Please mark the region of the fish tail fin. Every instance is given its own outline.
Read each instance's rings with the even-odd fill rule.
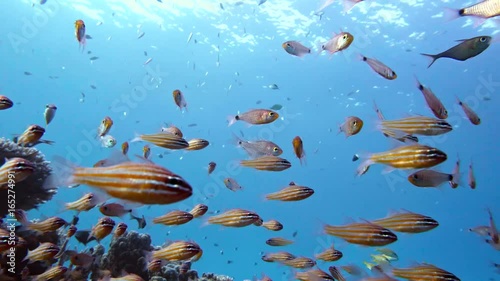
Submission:
[[[367,59],[363,54],[359,53],[356,55],[357,59],[358,59],[362,61],[366,61]]]
[[[358,2],[353,0],[342,0],[343,7],[344,9],[344,13],[346,13],[350,11]]]
[[[449,8],[444,8],[444,12],[443,10],[444,16],[443,15],[445,22],[449,22],[456,19],[460,17],[460,10]]]
[[[141,135],[139,133],[135,132],[134,134],[134,138],[130,141],[131,143],[134,142],[142,141]]]
[[[430,63],[427,68],[430,68],[433,64],[439,57],[438,55],[433,55],[429,54],[421,53],[421,55],[428,57],[431,59]]]
[[[75,171],[78,167],[73,163],[62,157],[56,155],[53,159],[52,163],[52,167],[53,173],[44,181],[43,187],[47,189],[52,189],[60,186],[64,186],[71,187],[77,184],[74,180],[74,176],[73,175]]]
[[[367,172],[369,168],[369,166],[373,164],[374,163],[373,160],[369,159],[366,159],[359,165],[356,171],[356,176],[360,177],[361,176]],[[367,156],[363,156],[359,158],[364,158]]]
[[[229,116],[227,117],[228,123],[228,127],[233,125],[238,120],[236,116]]]

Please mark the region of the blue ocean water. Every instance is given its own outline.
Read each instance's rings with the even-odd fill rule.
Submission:
[[[322,3],[314,1],[269,1],[259,6],[255,0],[235,1],[217,1],[74,1],[70,2],[49,0],[43,5],[30,1],[3,2],[0,7],[5,11],[0,29],[1,77],[0,93],[16,102],[13,108],[1,112],[0,131],[5,138],[20,133],[30,124],[44,125],[43,112],[46,104],[53,103],[58,107],[55,119],[46,129],[44,139],[53,140],[56,144],[36,146],[49,158],[59,154],[77,165],[90,167],[136,135],[154,133],[167,123],[178,126],[187,138],[205,138],[212,144],[202,151],[171,151],[152,146],[151,160],[183,176],[195,189],[193,196],[177,204],[137,208],[136,212],[150,219],[175,209],[189,210],[197,203],[207,204],[212,212],[240,208],[256,211],[264,220],[276,219],[283,223],[284,229],[277,233],[255,226],[232,229],[211,225],[204,226],[201,218],[176,228],[156,225],[138,231],[150,233],[155,245],[179,239],[191,239],[200,244],[204,252],[202,259],[193,265],[193,269],[232,276],[237,280],[251,279],[264,273],[274,280],[289,280],[293,274],[289,268],[260,260],[263,253],[285,250],[297,255],[312,257],[333,244],[345,254],[341,260],[332,264],[317,262],[325,272],[330,265],[362,264],[375,249],[352,245],[321,233],[323,224],[339,225],[352,220],[382,218],[392,210],[405,209],[433,217],[440,222],[439,227],[426,233],[410,235],[398,234],[398,241],[388,246],[401,257],[395,266],[408,266],[417,262],[427,262],[452,272],[463,280],[494,280],[496,274],[491,262],[500,262],[499,254],[468,228],[488,224],[487,206],[499,217],[499,192],[496,183],[496,157],[499,153],[496,117],[500,84],[498,44],[494,43],[481,55],[463,62],[442,58],[427,70],[428,60],[418,53],[439,53],[457,44],[456,40],[482,35],[495,35],[498,29],[491,20],[477,29],[464,17],[447,23],[442,14],[445,7],[459,8],[473,3],[465,1],[364,1],[345,14],[339,0],[327,8],[321,17],[313,14]],[[384,151],[396,145],[376,130],[377,117],[372,107],[374,100],[389,120],[416,114],[433,116],[414,81],[415,74],[425,86],[431,87],[447,108],[454,131],[439,137],[421,137],[421,141],[445,151],[449,159],[436,169],[451,172],[459,154],[464,184],[455,191],[445,185],[438,189],[416,188],[406,180],[407,172],[383,173],[384,166],[376,165],[363,177],[354,177],[358,162],[350,161],[354,153]],[[234,165],[247,156],[232,141],[233,133],[250,140],[263,139],[274,141],[284,149],[283,157],[292,162],[292,168],[278,173],[251,170]],[[255,108],[268,108],[281,103],[280,119],[269,125],[248,127],[240,122],[228,128],[226,117]],[[90,190],[85,185],[74,189],[60,188],[54,199],[29,213],[29,217],[59,215],[69,221],[73,212],[61,212],[62,203],[76,200]],[[264,195],[287,186],[291,181],[314,188],[315,194],[304,201],[288,203],[264,201]],[[318,55],[317,46],[341,30],[351,32],[356,39],[348,49],[332,56]],[[94,138],[97,127],[106,115],[115,121],[110,133],[119,141],[115,149],[104,148]],[[397,72],[398,78],[393,81],[383,79],[356,57],[358,53],[381,60]],[[360,134],[348,138],[336,132],[346,116],[357,116],[365,121]],[[287,54],[280,45],[287,40],[296,40],[313,48],[313,53],[300,59]],[[84,20],[89,38],[84,51],[80,50],[74,34],[74,21]],[[478,126],[471,125],[456,102],[456,95],[476,111],[483,122]],[[293,153],[291,141],[296,136],[302,136],[308,164],[302,167]],[[79,229],[89,229],[102,215],[96,209],[80,215]],[[296,232],[295,243],[282,249],[267,246],[264,241],[275,236],[290,238]],[[188,112],[182,112],[175,106],[171,92],[181,88],[188,103]],[[477,190],[471,190],[466,183],[468,165],[472,160],[478,184]],[[233,193],[222,184],[225,177],[233,177],[245,188]],[[142,155],[143,142],[131,143],[129,154]],[[211,160],[218,164],[216,171],[207,177],[206,166]],[[137,223],[124,218],[130,230],[137,230]],[[269,89],[269,84],[278,84],[279,90]]]

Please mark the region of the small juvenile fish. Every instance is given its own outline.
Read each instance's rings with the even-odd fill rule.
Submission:
[[[410,233],[420,233],[428,231],[433,229],[439,226],[439,223],[437,221],[430,217],[415,213],[406,211],[404,212],[399,212],[392,214],[385,218],[372,221],[372,223],[380,226],[397,232]]]
[[[282,42],[282,47],[288,54],[299,57],[302,57],[306,55],[311,53],[311,49],[307,47],[306,47],[299,42],[295,41],[287,41],[283,43]]]
[[[3,110],[11,108],[13,106],[13,102],[7,97],[2,95],[0,95],[0,110]]]
[[[443,52],[434,55],[421,53],[421,55],[426,56],[431,58],[432,60],[428,67],[429,68],[437,59],[442,58],[450,58],[455,60],[464,61],[476,56],[480,54],[487,49],[490,45],[492,41],[492,36],[479,36],[468,39],[457,40],[457,42],[462,42],[455,46]]]
[[[468,175],[468,184],[471,189],[475,189],[476,187],[476,181],[473,170],[473,167],[472,160],[469,166]]]
[[[314,194],[314,190],[308,187],[296,185],[294,182],[290,182],[289,186],[288,186],[277,192],[268,194],[266,195],[266,199],[269,200],[289,201],[298,201],[303,200],[313,195]]]
[[[98,138],[105,136],[110,130],[113,124],[113,123],[112,119],[108,116],[106,116],[101,122],[97,130],[97,137],[100,137]]]
[[[191,213],[179,210],[174,210],[162,216],[157,217],[153,219],[153,223],[156,224],[161,224],[169,226],[172,225],[179,225],[184,224],[192,220],[195,217]]]
[[[131,219],[136,220],[138,224],[138,228],[140,229],[144,229],[146,227],[147,223],[145,218],[143,214],[142,217],[138,217],[134,216],[131,212],[130,217]]]
[[[397,236],[392,232],[388,229],[378,225],[374,223],[366,222],[362,222],[360,223],[351,223],[346,225],[338,226],[325,225],[324,228],[325,233],[343,239],[349,243],[367,246],[377,247],[378,246],[384,246],[392,243],[398,240]]]
[[[486,237],[491,235],[491,231],[490,226],[476,226],[478,227],[469,228],[469,231],[478,234],[478,235]]]
[[[142,38],[145,34],[145,32],[141,32],[138,36],[137,39],[138,39]]]
[[[151,155],[151,150],[149,146],[150,145],[146,145],[142,148],[143,154],[144,159],[149,159],[150,153]]]
[[[266,244],[272,246],[284,246],[289,245],[293,243],[294,243],[294,241],[280,237],[276,237],[272,238],[271,238],[267,240],[266,239]]]
[[[200,150],[205,148],[210,144],[209,141],[208,141],[204,139],[196,138],[188,141],[188,148],[187,146],[186,150]]]
[[[282,171],[287,169],[291,167],[291,163],[286,159],[274,156],[263,156],[258,158],[250,160],[241,160],[240,163],[241,166],[253,168],[258,170],[273,171],[277,172],[278,171]]]
[[[305,154],[306,156],[303,146],[303,142],[300,136],[296,136],[292,141],[292,145],[296,156],[299,160],[301,165],[304,163],[305,163]]]
[[[259,215],[254,212],[246,210],[240,209],[233,209],[223,213],[219,215],[210,217],[208,220],[208,224],[219,224],[228,227],[243,227],[248,226],[252,224],[259,219],[260,219]]]
[[[56,105],[52,104],[47,104],[44,113],[44,117],[46,122],[46,126],[48,126],[51,121],[52,121],[55,116],[57,108]]]
[[[207,169],[209,176],[216,168],[217,164],[214,162],[209,162]]]
[[[257,125],[268,124],[273,122],[279,118],[279,114],[271,110],[265,109],[254,109],[256,110],[251,110],[242,114],[237,115],[228,117],[229,122],[228,127],[240,120],[248,123],[253,125]]]
[[[225,178],[224,181],[225,186],[230,190],[233,191],[238,191],[243,189],[244,188],[240,186],[237,181],[231,178]]]
[[[149,64],[152,60],[152,58],[149,58],[142,64],[145,65]]]
[[[428,106],[431,110],[435,116],[437,118],[441,119],[445,119],[448,117],[448,113],[446,109],[442,103],[436,96],[432,91],[430,88],[427,88],[422,85],[419,80],[415,77],[417,88],[421,91]]]
[[[112,136],[110,135],[107,135],[100,137],[100,140],[103,147],[108,148],[113,148],[117,143],[116,139]]]
[[[262,226],[265,228],[272,231],[279,231],[283,229],[283,226],[279,221],[275,220],[272,220],[264,222],[263,221]]]
[[[339,127],[339,133],[343,132],[347,138],[354,135],[358,134],[361,130],[363,126],[363,122],[360,118],[353,116],[348,116],[350,117],[346,117],[344,123],[342,123]]]
[[[121,147],[122,153],[123,155],[127,155],[129,148],[129,143],[127,142],[123,142],[125,143],[122,143]]]
[[[269,109],[274,110],[279,110],[283,108],[284,107],[280,104],[275,104]]]
[[[99,59],[99,57],[95,56],[92,57],[88,59],[92,61]]]
[[[455,182],[453,175],[432,170],[425,169],[415,172],[408,176],[408,181],[414,185],[418,187],[437,187],[447,182]]]
[[[177,89],[172,92],[175,104],[176,104],[182,112],[184,108],[187,112],[187,103],[185,99],[184,94],[179,90]]]
[[[334,34],[334,36],[328,41],[322,45],[321,44],[321,48],[320,52],[325,51],[327,51],[330,55],[330,56],[336,53],[337,52],[342,51],[346,49],[350,46],[354,39],[353,35],[347,32],[341,32],[338,34]]]
[[[383,63],[375,59],[371,58],[369,58],[360,54],[361,60],[365,61],[372,69],[374,71],[378,74],[384,78],[389,80],[393,80],[397,78],[397,75],[393,70]]]
[[[456,97],[457,101],[457,102],[462,108],[467,117],[471,123],[475,125],[479,125],[481,123],[481,119],[478,116],[468,105],[464,103]]]
[[[85,49],[86,43],[86,29],[84,21],[79,19],[75,21],[75,36],[77,40],[79,43],[79,47],[82,51]]]
[[[193,218],[197,218],[203,216],[208,210],[208,206],[203,204],[196,204],[191,211],[188,212],[193,215]]]
[[[279,88],[277,84],[271,84],[267,86],[269,89],[275,90],[279,90]]]

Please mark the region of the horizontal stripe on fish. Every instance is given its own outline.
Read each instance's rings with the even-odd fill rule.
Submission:
[[[390,130],[398,132],[402,132],[408,134],[415,135],[434,136],[446,133],[452,131],[452,126],[447,122],[443,120],[429,117],[419,116],[415,116],[413,117],[409,117],[397,120],[384,120],[379,122],[381,123],[380,128],[383,130]]]
[[[410,280],[432,280],[455,281],[461,281],[458,277],[451,273],[433,265],[427,264],[421,264],[416,266],[408,268],[392,268],[392,274],[396,277],[398,277]]]
[[[161,249],[152,253],[152,258],[157,259],[171,261],[183,261],[188,260],[199,254],[201,250],[200,246],[197,243],[185,241],[176,241]]]
[[[414,213],[409,212],[407,213],[398,213],[385,218],[372,221],[372,223],[376,224],[394,231],[400,232],[411,233],[419,233],[428,231],[435,228],[440,225],[437,221],[430,217]]]
[[[291,163],[287,160],[279,157],[273,156],[263,156],[258,158],[250,160],[242,160],[240,163],[242,166],[249,167],[259,170],[274,171],[282,171],[287,169],[291,167]]]
[[[153,223],[155,224],[174,225],[179,225],[184,224],[192,220],[194,217],[191,213],[179,210],[174,210],[162,216],[157,217],[153,219]]]
[[[192,139],[188,141],[188,148],[187,146],[186,150],[200,150],[207,147],[209,145],[209,141],[202,139]]]
[[[340,226],[335,226],[325,225],[324,229],[327,234],[341,238],[345,240],[350,243],[355,244],[367,246],[384,246],[392,243],[397,241],[397,236],[388,229],[371,223],[351,223],[351,224]]]
[[[342,252],[331,247],[320,253],[315,256],[316,259],[321,260],[328,262],[338,261],[339,260],[343,257],[343,253]]]

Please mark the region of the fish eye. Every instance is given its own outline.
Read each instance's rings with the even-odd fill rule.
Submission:
[[[480,42],[485,42],[486,41],[486,37],[481,37],[480,40]]]
[[[274,116],[274,112],[269,112],[269,116]]]
[[[277,149],[279,148],[275,147],[274,146],[273,151],[277,152],[279,150]]]
[[[412,179],[419,179],[418,175],[416,174],[415,173],[412,177],[414,178]]]
[[[287,48],[288,47],[291,47],[291,44],[290,43],[286,43]]]
[[[347,35],[345,35],[347,34],[343,35],[343,39],[347,39]]]
[[[353,123],[354,126],[357,126],[357,120],[354,120]]]

